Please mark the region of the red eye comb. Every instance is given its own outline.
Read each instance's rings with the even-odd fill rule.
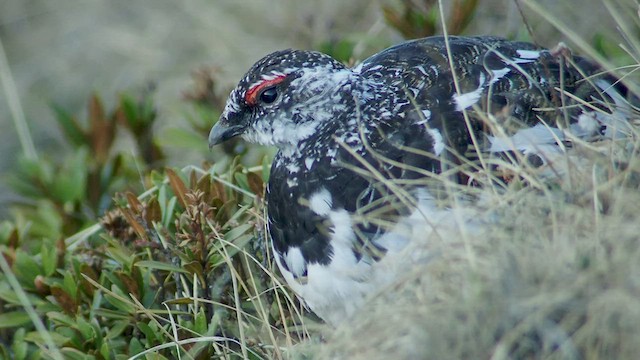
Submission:
[[[245,99],[246,104],[253,106],[257,104],[257,100],[258,96],[262,90],[266,88],[277,84],[281,82],[285,79],[287,75],[283,74],[279,74],[270,77],[266,77],[262,80],[249,88],[250,89],[246,92]]]

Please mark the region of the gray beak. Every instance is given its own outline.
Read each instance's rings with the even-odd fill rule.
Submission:
[[[209,148],[210,148],[234,137],[241,134],[245,130],[245,126],[239,125],[229,125],[227,117],[221,117],[219,121],[214,125],[209,134],[208,140],[209,142]]]

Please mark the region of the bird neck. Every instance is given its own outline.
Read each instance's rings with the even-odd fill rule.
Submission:
[[[286,117],[289,124],[289,128],[296,131],[289,131],[287,136],[278,136],[279,141],[273,143],[280,149],[280,155],[289,158],[302,154],[310,148],[316,147],[316,143],[334,143],[334,138],[338,138],[342,135],[357,132],[361,125],[370,126],[372,121],[384,121],[385,114],[379,114],[377,119],[369,119],[370,107],[377,103],[388,105],[391,100],[389,89],[382,83],[364,79],[357,74],[346,69],[335,72],[326,73],[322,79],[317,76],[305,76],[305,81],[295,85],[301,86],[307,91],[320,88],[319,82],[323,84],[321,90],[316,90],[314,96],[307,97],[308,100],[293,108]]]

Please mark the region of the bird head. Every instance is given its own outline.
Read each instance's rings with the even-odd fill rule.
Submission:
[[[209,143],[211,147],[234,137],[239,136],[250,142],[281,147],[294,146],[314,133],[318,125],[333,118],[331,112],[324,105],[332,103],[341,88],[348,84],[352,71],[326,54],[310,51],[284,50],[269,54],[257,62],[253,66],[230,94],[223,112],[219,120],[211,130],[209,136]]]

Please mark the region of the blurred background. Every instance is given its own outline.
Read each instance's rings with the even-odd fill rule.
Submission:
[[[2,72],[3,86],[0,92],[0,148],[0,208],[16,197],[4,183],[22,152],[9,104],[22,109],[38,154],[55,159],[72,150],[64,140],[51,107],[53,103],[84,120],[87,101],[93,93],[99,94],[107,108],[113,106],[121,92],[139,92],[152,86],[157,115],[154,127],[160,141],[166,141],[166,164],[179,167],[203,161],[201,152],[178,146],[171,146],[171,128],[186,127],[191,104],[184,101],[184,93],[193,87],[192,73],[199,69],[215,69],[215,89],[223,96],[255,61],[267,53],[282,48],[319,49],[357,60],[413,35],[393,25],[393,17],[409,7],[427,7],[436,1],[367,0],[302,2],[293,0],[252,1],[160,0],[96,0],[90,1],[68,0],[2,0],[0,4],[0,37],[8,65]],[[565,26],[594,47],[617,46],[622,40],[617,34],[611,14],[602,0],[550,0],[528,1],[519,8],[515,0],[478,0],[473,11],[458,30],[467,35],[488,34],[533,41],[550,48],[562,40],[574,46],[565,33],[537,14],[535,7],[558,15]],[[125,133],[118,146],[129,147]],[[435,20],[435,33],[440,33],[439,20]],[[445,12],[452,20],[455,16],[448,7]],[[207,146],[203,136],[200,147]],[[10,97],[11,92],[17,93],[17,99]],[[458,1],[446,1],[448,6]],[[0,210],[0,218],[7,214]]]

